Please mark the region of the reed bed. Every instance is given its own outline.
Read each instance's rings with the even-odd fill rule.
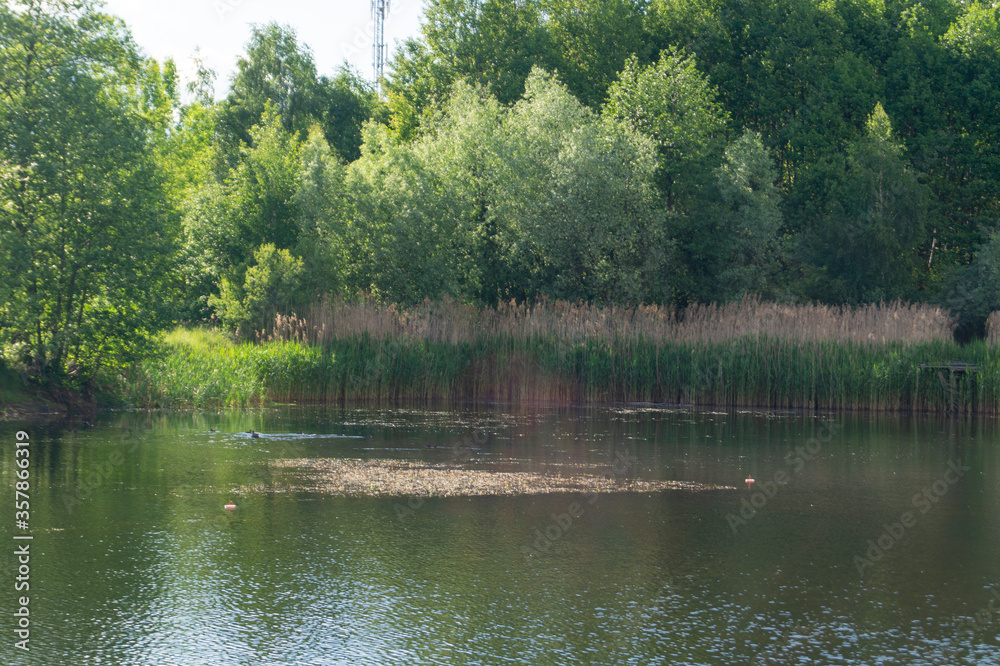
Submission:
[[[988,316],[986,324],[986,341],[991,345],[1000,345],[1000,311],[994,311]]]
[[[303,316],[278,314],[256,333],[256,341],[287,340],[319,344],[361,335],[381,339],[403,336],[435,342],[472,343],[484,338],[503,338],[521,342],[545,338],[565,342],[643,340],[659,344],[670,342],[716,343],[745,336],[767,337],[801,341],[831,341],[868,343],[950,341],[956,324],[947,311],[935,306],[897,302],[859,307],[779,304],[748,297],[739,302],[724,304],[695,304],[682,312],[671,306],[608,306],[541,299],[533,303],[503,303],[495,308],[477,308],[446,299],[438,303],[428,301],[409,309],[380,304],[368,295],[349,301],[339,298],[315,304]]]
[[[325,398],[332,367],[330,355],[319,348],[279,340],[264,346],[235,344],[219,334],[179,329],[166,336],[157,355],[132,369],[129,374],[119,378],[119,393],[128,404],[146,407],[201,406],[221,405],[232,406],[249,406],[269,402],[288,402],[305,399]]]
[[[319,304],[304,316],[280,315],[250,343],[216,342],[214,347],[176,335],[164,341],[164,352],[123,381],[133,404],[243,405],[270,402],[364,401],[369,402],[464,400],[559,404],[638,402],[784,409],[1000,413],[1000,360],[995,347],[984,341],[960,347],[950,339],[954,323],[940,308],[897,303],[856,309],[776,305],[749,299],[733,305],[693,307],[682,313],[665,307],[611,308],[543,301],[481,310],[447,301],[404,310],[363,299]],[[956,361],[972,364],[977,371],[957,374],[940,367]]]

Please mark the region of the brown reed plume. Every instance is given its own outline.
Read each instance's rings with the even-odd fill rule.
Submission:
[[[797,341],[828,341],[865,343],[951,341],[956,322],[945,309],[931,305],[896,302],[860,306],[790,305],[768,302],[752,297],[728,304],[697,304],[680,311],[671,306],[607,306],[540,299],[532,303],[502,303],[496,308],[476,308],[447,298],[405,309],[379,303],[371,295],[360,295],[357,299],[329,298],[310,307],[304,316],[279,314],[255,335],[258,341],[291,340],[315,344],[362,336],[380,339],[403,337],[434,342],[471,343],[481,339],[507,339],[516,342],[544,338],[574,343],[587,341],[642,340],[656,344],[671,342],[718,342],[745,337],[765,337]],[[1000,338],[1000,319],[991,315],[991,337]]]
[[[994,311],[988,316],[986,324],[986,342],[990,345],[1000,345],[1000,311]]]

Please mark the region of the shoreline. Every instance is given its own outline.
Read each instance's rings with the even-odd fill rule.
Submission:
[[[246,407],[276,404],[513,404],[560,406],[596,404],[664,405],[685,408],[784,410],[807,412],[1000,414],[1000,349],[980,342],[964,346],[937,341],[913,343],[893,342],[871,343],[787,340],[758,336],[703,343],[626,340],[567,342],[543,337],[526,341],[490,338],[470,343],[435,342],[402,336],[381,338],[359,336],[323,344],[277,341],[201,348],[189,345],[165,345],[160,356],[137,366],[109,392],[120,397],[120,405],[142,408],[199,407]],[[977,368],[975,372],[942,378],[934,367],[959,360]]]

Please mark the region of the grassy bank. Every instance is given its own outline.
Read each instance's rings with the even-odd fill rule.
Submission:
[[[560,303],[482,312],[447,303],[407,312],[370,304],[328,304],[326,317],[277,317],[273,326],[258,333],[258,342],[235,344],[217,333],[178,330],[164,338],[161,353],[121,380],[121,391],[129,403],[144,406],[250,405],[274,402],[485,400],[566,404],[589,402],[654,402],[741,407],[828,409],[1000,412],[1000,360],[995,347],[983,342],[962,346],[950,341],[950,321],[937,310],[896,305],[862,311],[790,308],[747,302],[728,309],[700,310],[681,319],[670,311],[644,310],[606,311]],[[979,372],[953,375],[919,365],[941,365],[958,360],[979,366]]]

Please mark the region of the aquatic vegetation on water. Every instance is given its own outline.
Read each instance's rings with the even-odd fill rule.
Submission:
[[[655,492],[670,490],[736,490],[732,487],[686,481],[652,480],[613,477],[599,474],[577,474],[565,476],[535,472],[473,469],[454,465],[383,459],[309,458],[272,461],[272,467],[285,471],[277,483],[266,486],[256,485],[241,487],[240,492],[304,491],[343,496],[430,496],[437,497],[495,495],[516,495],[571,492],[578,493]]]

